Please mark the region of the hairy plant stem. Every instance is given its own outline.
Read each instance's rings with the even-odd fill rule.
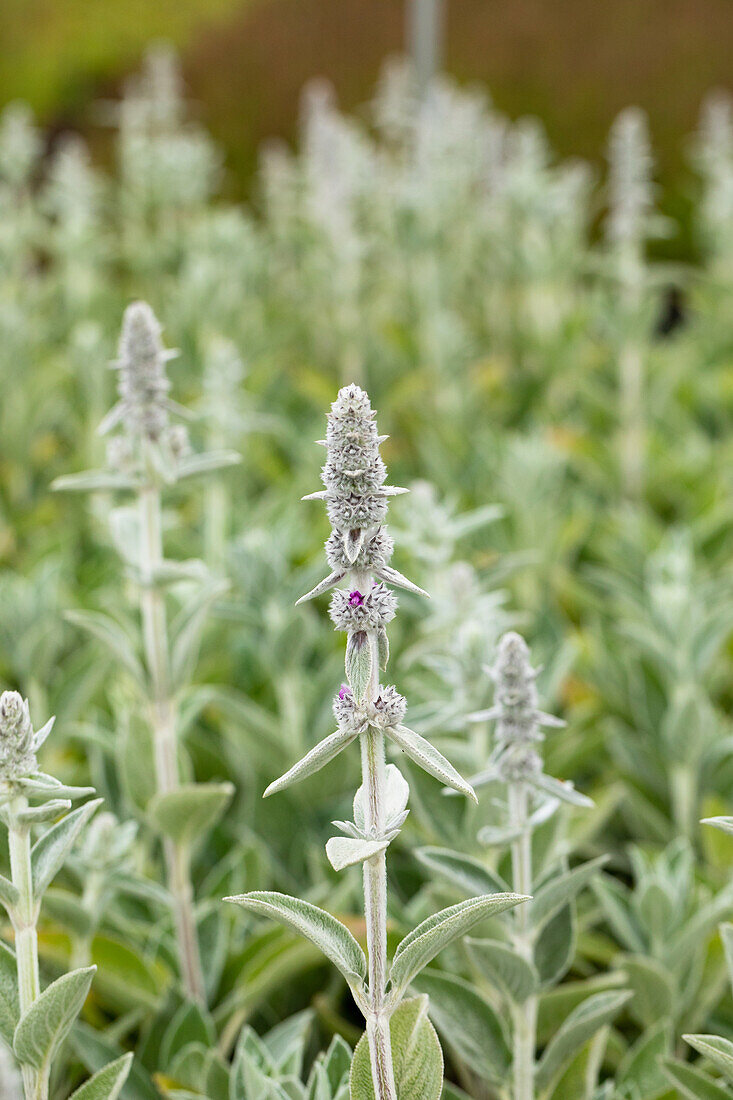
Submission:
[[[140,492],[140,564],[142,575],[141,607],[146,658],[152,689],[150,715],[153,734],[157,793],[168,794],[179,788],[178,750],[176,730],[176,709],[170,682],[170,662],[166,611],[163,597],[155,582],[155,573],[163,561],[161,503],[159,487],[147,484]],[[205,991],[196,926],[190,870],[190,849],[166,837],[163,844],[167,870],[168,886],[174,901],[174,915],[182,980],[187,994],[194,1002],[205,1003]]]
[[[19,894],[19,901],[13,912],[12,920],[14,931],[21,1017],[40,996],[37,929],[38,908],[34,897],[32,875],[30,826],[19,822],[17,815],[28,807],[27,799],[19,796],[12,801],[8,808],[9,834],[9,849],[12,881]],[[48,1100],[48,1081],[44,1074],[26,1065],[22,1065],[22,1074],[26,1100]]]
[[[537,996],[531,996],[516,1008],[514,1016],[514,1100],[534,1100],[534,1086],[537,1019]],[[531,834],[528,824],[528,793],[526,784],[516,781],[509,784],[508,791],[510,822],[520,833],[512,845],[512,862],[513,888],[517,893],[532,895],[532,865]],[[533,948],[530,903],[518,907],[515,914],[515,945],[517,950],[527,961],[532,962]]]
[[[382,852],[363,864],[364,899],[368,954],[368,1012],[366,1026],[376,1100],[396,1100],[389,1019],[385,1004],[387,973],[387,894],[386,853]],[[382,837],[385,825],[385,739],[382,731],[372,727],[360,736],[362,771],[365,794],[365,828],[369,837]],[[372,674],[366,697],[370,701],[376,699],[379,688],[379,661],[376,632],[369,632],[372,661]]]

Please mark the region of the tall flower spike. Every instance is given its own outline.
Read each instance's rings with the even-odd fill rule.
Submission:
[[[334,821],[342,835],[329,838],[325,851],[335,871],[362,865],[368,959],[347,929],[330,914],[300,900],[279,894],[256,892],[229,899],[256,913],[266,915],[306,935],[340,968],[366,1020],[366,1033],[356,1050],[353,1064],[360,1075],[371,1069],[375,1100],[397,1100],[396,1065],[409,1064],[409,1074],[416,1072],[405,1049],[393,1062],[390,1019],[406,1007],[401,1003],[413,978],[442,948],[490,913],[500,912],[525,899],[513,894],[486,895],[445,911],[416,928],[398,948],[390,967],[387,956],[387,885],[386,852],[407,817],[409,786],[397,767],[385,761],[388,740],[430,775],[475,800],[473,789],[429,741],[403,725],[407,703],[394,686],[379,683],[379,673],[386,668],[389,654],[386,626],[395,614],[396,598],[383,581],[411,585],[388,567],[393,542],[382,528],[392,490],[385,486],[386,469],[379,453],[380,439],[367,395],[354,384],[341,390],[328,418],[326,462],[322,474],[326,490],[314,495],[325,500],[333,531],[325,546],[332,573],[309,597],[347,578],[349,584],[333,594],[330,611],[335,628],[347,634],[345,666],[348,683],[342,684],[332,705],[337,728],[264,791],[267,796],[317,772],[358,739],[361,751],[362,781],[353,801],[353,821]],[[433,1031],[431,1040],[440,1076],[442,1068],[437,1036]]]
[[[122,421],[130,436],[157,443],[167,428],[170,402],[167,396],[170,386],[165,367],[166,361],[176,356],[178,352],[164,349],[161,337],[161,327],[150,306],[143,302],[134,302],[125,311],[120,338],[117,358],[111,365],[119,372],[118,381],[119,401],[101,425],[100,432],[105,433]]]

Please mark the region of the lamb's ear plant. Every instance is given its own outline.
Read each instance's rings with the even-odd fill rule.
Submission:
[[[561,1078],[584,1047],[605,1029],[631,994],[617,989],[595,990],[592,983],[580,988],[571,1011],[552,1035],[539,1037],[538,1009],[573,963],[577,937],[576,898],[597,872],[603,859],[568,866],[567,845],[552,839],[561,803],[587,808],[593,803],[570,784],[546,775],[539,750],[543,727],[562,727],[564,723],[539,709],[535,669],[531,667],[528,647],[520,635],[509,631],[499,642],[496,662],[489,671],[496,687],[493,707],[470,716],[477,722],[496,721],[494,747],[484,770],[471,780],[475,787],[489,786],[504,791],[499,821],[480,830],[478,842],[495,851],[510,845],[509,875],[514,892],[534,897],[507,918],[508,924],[496,938],[467,941],[474,984],[437,972],[423,975],[417,986],[430,994],[437,1023],[450,1048],[478,1078],[494,1082],[500,1096],[520,1100],[562,1096]],[[418,855],[429,870],[469,893],[488,881],[504,883],[490,863],[446,849],[425,848]],[[503,1021],[510,1020],[509,1042],[476,1051],[464,1038],[480,1020],[492,1019],[499,1032],[505,1031]],[[602,1054],[601,1045],[592,1076],[596,1080]]]
[[[7,829],[11,877],[0,876],[0,902],[7,913],[14,933],[14,947],[0,942],[0,1042],[12,1050],[21,1070],[25,1100],[48,1100],[50,1079],[58,1055],[88,995],[96,967],[73,969],[42,989],[40,980],[37,925],[45,891],[66,860],[75,841],[101,801],[91,800],[72,811],[72,801],[94,794],[93,788],[71,787],[38,770],[36,754],[53,728],[53,719],[34,731],[27,702],[15,691],[5,691],[0,698],[0,819]],[[74,1094],[78,1100],[115,1100],[128,1076],[132,1060],[131,1053],[108,1065]],[[32,833],[39,826],[48,826],[33,844]],[[0,1077],[0,1091],[5,1084],[5,1074]]]
[[[314,773],[358,739],[362,763],[362,784],[354,797],[354,820],[335,822],[342,835],[330,838],[325,850],[336,871],[362,866],[368,957],[343,923],[305,900],[274,893],[257,892],[230,899],[254,913],[268,916],[310,938],[341,971],[366,1021],[366,1034],[356,1048],[351,1073],[351,1100],[409,1100],[438,1100],[442,1087],[442,1054],[427,1013],[426,998],[404,999],[415,976],[446,946],[483,919],[527,899],[509,892],[486,895],[455,905],[424,921],[400,942],[390,966],[387,956],[387,850],[407,817],[408,784],[395,764],[386,764],[386,744],[396,746],[421,768],[462,794],[475,799],[472,789],[432,744],[404,725],[406,702],[393,686],[380,685],[379,673],[386,668],[389,653],[386,626],[395,614],[396,599],[387,584],[420,593],[420,589],[389,565],[394,544],[383,526],[389,498],[402,491],[385,485],[386,469],[379,452],[380,438],[368,395],[354,384],[341,390],[328,418],[323,482],[326,488],[307,499],[324,499],[333,530],[325,546],[331,573],[302,599],[309,599],[335,588],[329,612],[336,629],[346,634],[346,681],[333,701],[337,729],[266,790],[268,796]]]
[[[113,538],[123,558],[126,572],[138,585],[144,659],[140,661],[136,645],[116,620],[97,612],[74,613],[72,620],[105,643],[131,676],[147,715],[151,730],[156,791],[146,808],[148,819],[163,841],[183,985],[189,998],[204,1003],[206,994],[199,947],[191,874],[191,843],[211,826],[223,812],[234,790],[230,783],[199,784],[181,781],[182,768],[179,757],[178,704],[187,686],[197,654],[207,609],[227,586],[210,576],[200,562],[168,562],[163,555],[162,489],[239,460],[233,452],[190,453],[186,428],[170,422],[171,415],[186,412],[170,400],[165,364],[176,353],[163,349],[158,321],[149,306],[138,301],[125,311],[117,361],[119,400],[101,426],[101,432],[110,434],[107,469],[60,478],[53,487],[66,490],[122,490],[135,494],[136,508],[120,508],[111,513]],[[178,615],[169,624],[166,594],[171,588],[182,594]]]

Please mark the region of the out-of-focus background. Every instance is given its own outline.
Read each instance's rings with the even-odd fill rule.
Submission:
[[[302,88],[315,75],[330,79],[345,110],[360,107],[370,96],[384,59],[405,50],[409,37],[409,5],[399,0],[130,0],[6,0],[0,11],[0,41],[4,55],[0,73],[0,104],[19,97],[29,102],[50,134],[77,128],[100,146],[95,103],[118,89],[151,40],[165,37],[180,53],[186,84],[199,117],[227,152],[229,191],[237,195],[248,192],[260,142],[273,136],[294,138]],[[684,213],[686,202],[683,135],[693,128],[704,96],[713,88],[733,88],[733,18],[728,0],[618,0],[602,5],[573,0],[442,0],[441,56],[444,69],[462,83],[476,82],[490,91],[496,107],[514,117],[530,113],[540,118],[557,153],[599,160],[613,115],[631,103],[643,106],[649,115],[661,179],[671,187],[664,204]]]

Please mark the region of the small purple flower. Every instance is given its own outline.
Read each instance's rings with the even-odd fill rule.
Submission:
[[[361,606],[364,602],[365,597],[357,590],[353,590],[355,591],[350,592],[348,600],[349,604],[353,607]]]
[[[342,684],[338,694],[338,699],[342,700],[346,697],[351,695],[351,691],[350,687],[346,684]]]

